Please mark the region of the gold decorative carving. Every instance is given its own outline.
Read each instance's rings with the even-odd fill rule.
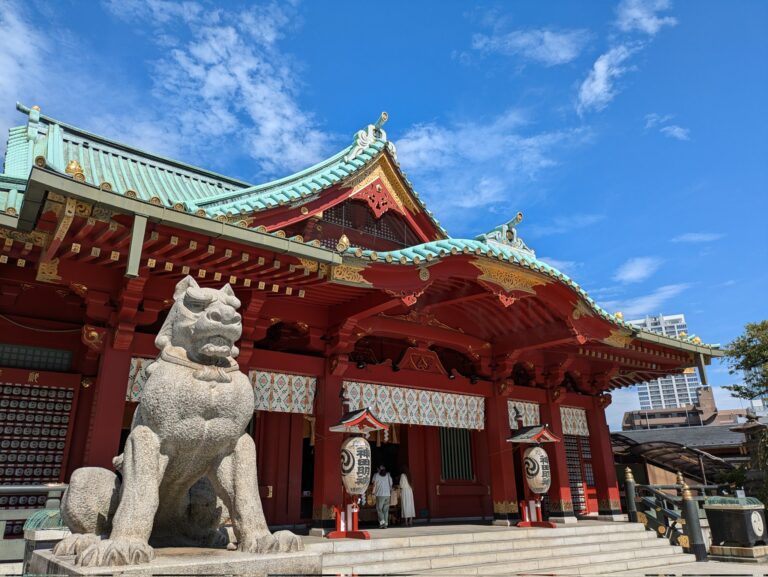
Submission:
[[[633,339],[630,333],[625,331],[616,329],[611,331],[610,336],[603,339],[602,338],[602,342],[609,345],[613,347],[622,348],[626,348],[630,344]]]
[[[641,512],[637,512],[637,520],[645,526],[647,527],[648,523],[648,518],[645,513]]]
[[[7,209],[6,207],[5,213],[10,216],[17,216],[17,210],[13,207],[8,207]]]
[[[46,160],[44,156],[40,155],[35,158],[34,162],[37,167],[44,168],[46,165]]]
[[[83,378],[81,381],[81,387],[85,389],[90,388],[93,384],[95,379],[91,378],[87,377],[88,378]]]
[[[550,502],[550,510],[556,512],[562,512],[564,513],[573,512],[574,510],[572,501],[560,500],[555,500]]]
[[[534,287],[548,284],[549,281],[545,278],[538,275],[514,268],[509,265],[498,262],[488,261],[481,259],[475,259],[471,263],[483,273],[478,278],[478,280],[489,282],[504,288],[507,292],[518,291],[535,294]]]
[[[621,511],[621,506],[619,500],[611,500],[603,499],[598,501],[598,510],[602,512],[603,511],[608,512]]]
[[[312,515],[314,520],[335,520],[335,512],[333,507],[326,504],[322,504],[321,506],[317,506],[313,507],[313,511]]]
[[[430,271],[426,268],[420,268],[419,271],[419,276],[420,280],[425,281],[429,280],[430,276]]]
[[[460,328],[454,328],[438,320],[434,314],[421,312],[416,310],[411,310],[405,315],[387,315],[383,313],[379,313],[379,316],[395,319],[403,321],[436,327],[456,332],[463,333],[464,331]]]
[[[362,276],[361,272],[365,270],[365,267],[359,266],[343,265],[340,265],[332,267],[332,278],[334,281],[338,281],[346,283],[370,285],[372,284]]]
[[[79,283],[70,283],[70,287],[73,292],[82,298],[85,297],[88,291],[88,287],[86,285]]]
[[[361,172],[342,182],[342,186],[354,189],[350,196],[354,196],[376,180],[380,179],[384,184],[396,203],[397,207],[401,213],[406,209],[412,213],[416,213],[419,210],[410,193],[388,158],[382,154],[377,161]]]
[[[677,538],[677,544],[682,547],[686,549],[690,549],[690,541],[688,536],[686,535],[679,535]]]
[[[99,186],[100,189],[104,191],[111,192],[113,189],[112,184],[106,181],[103,181]]]
[[[318,271],[319,267],[319,262],[307,259],[299,259],[303,268],[309,272],[314,272]]]
[[[501,502],[493,502],[493,510],[495,514],[515,514],[519,513],[519,507],[516,501],[503,501]]]
[[[40,261],[37,271],[36,280],[43,282],[56,282],[60,281],[62,277],[58,275],[59,258],[55,258],[50,261]]]
[[[579,298],[572,312],[572,318],[575,320],[585,317],[592,316],[592,311],[585,301]]]

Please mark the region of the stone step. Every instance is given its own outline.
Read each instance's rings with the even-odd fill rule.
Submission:
[[[667,542],[661,539],[636,541],[630,539],[621,541],[599,541],[590,543],[578,542],[568,545],[544,545],[534,542],[513,543],[516,547],[506,547],[496,550],[477,551],[467,550],[461,545],[413,548],[396,551],[351,552],[346,554],[323,555],[323,571],[331,574],[412,572],[428,569],[443,569],[503,563],[510,564],[540,559],[539,567],[558,567],[575,557],[591,556],[600,562],[621,559],[634,559],[637,552],[644,557],[651,554],[666,552],[669,546]]]
[[[603,525],[560,527],[552,529],[534,528],[527,529],[509,528],[501,528],[491,531],[487,531],[452,533],[453,532],[407,537],[381,537],[369,540],[347,540],[331,541],[307,545],[308,549],[312,549],[325,554],[386,549],[398,549],[404,547],[414,547],[483,542],[522,540],[529,541],[542,538],[568,537],[583,538],[594,535],[603,535],[607,539],[620,539],[619,535],[632,534],[637,536],[644,535],[654,535],[645,530],[642,524],[634,523],[607,523]]]
[[[456,567],[449,570],[449,574],[484,575],[507,575],[522,572],[542,573],[548,575],[586,575],[609,574],[614,572],[659,567],[665,567],[689,563],[694,557],[689,554],[675,553],[657,555],[642,559],[631,558],[627,559],[612,559],[607,556],[584,555],[567,557],[560,566],[554,567],[544,559],[534,559],[520,563],[500,563],[471,567]],[[441,574],[442,570],[421,571],[420,574]]]

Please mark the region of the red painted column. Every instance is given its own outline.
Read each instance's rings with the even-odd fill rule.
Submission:
[[[342,415],[341,394],[343,377],[333,374],[328,367],[323,377],[318,380],[315,405],[316,426],[315,433],[315,464],[313,493],[312,534],[323,534],[329,530],[333,530],[335,526],[333,507],[342,505],[343,494],[340,467],[340,457],[343,434],[330,432],[328,428],[338,423]]]
[[[571,523],[576,522],[569,482],[564,441],[543,444],[549,458],[552,478],[552,483],[548,494],[549,498],[549,520],[555,522]],[[547,402],[540,404],[540,418],[542,424],[547,424],[552,432],[559,438],[563,440],[562,423],[560,413],[560,405],[549,396]]]
[[[605,408],[610,402],[610,397],[606,396],[594,397],[592,406],[587,409],[587,417],[590,434],[590,445],[592,456],[592,463],[597,493],[599,517],[608,520],[621,520],[621,504],[609,429],[605,415]]]
[[[90,423],[83,459],[83,466],[98,466],[112,470],[112,459],[118,454],[125,404],[126,391],[130,370],[131,352],[127,350],[116,350],[111,343],[105,346],[101,356],[98,375],[94,386],[93,401]]]
[[[510,526],[520,520],[514,465],[514,446],[507,441],[510,435],[508,408],[508,398],[500,396],[493,396],[486,399],[487,423],[486,435],[491,473],[491,496],[493,504],[494,525]]]

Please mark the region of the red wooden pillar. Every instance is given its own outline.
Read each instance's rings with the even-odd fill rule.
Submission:
[[[126,391],[130,370],[131,354],[129,350],[118,350],[110,343],[105,346],[100,359],[99,372],[94,386],[93,401],[89,429],[83,459],[83,466],[98,466],[112,470],[112,459],[118,454],[125,404]]]
[[[605,415],[605,408],[609,403],[610,396],[593,397],[593,405],[587,409],[587,417],[590,434],[589,438],[598,503],[598,512],[599,518],[607,520],[622,520],[620,498],[609,429]]]
[[[329,432],[329,427],[338,424],[342,415],[341,394],[343,378],[327,368],[324,377],[318,380],[315,405],[316,426],[315,445],[315,469],[314,473],[312,527],[311,534],[322,535],[335,528],[333,507],[342,505],[343,494],[340,467],[340,457],[343,434]]]
[[[510,526],[520,520],[514,467],[514,446],[506,440],[510,437],[508,406],[508,398],[499,396],[487,397],[487,428],[486,435],[491,473],[491,494],[493,505],[494,525]]]
[[[553,443],[545,443],[544,447],[549,457],[552,478],[551,487],[548,493],[549,499],[549,521],[568,523],[576,522],[569,482],[565,448],[564,441]],[[563,439],[562,423],[560,412],[560,405],[549,395],[548,401],[540,405],[540,418],[542,424],[547,424],[552,432],[559,438]]]

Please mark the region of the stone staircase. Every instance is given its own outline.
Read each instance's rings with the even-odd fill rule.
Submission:
[[[484,526],[433,526],[426,528],[395,528],[371,531],[373,539],[366,541],[344,540],[307,543],[307,550],[323,553],[323,575],[375,574],[466,575],[508,575],[518,573],[556,575],[591,575],[658,568],[695,561],[694,557],[644,529],[641,524],[613,522],[584,521],[572,526],[553,529],[525,529]]]

